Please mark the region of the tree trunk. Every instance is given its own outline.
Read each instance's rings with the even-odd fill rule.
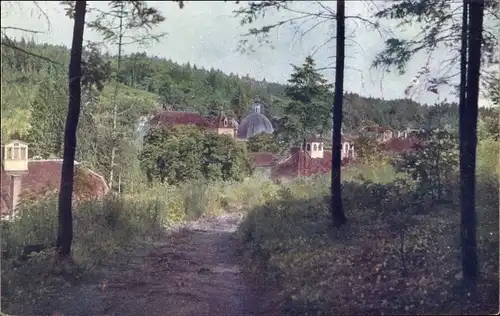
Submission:
[[[468,20],[469,16],[468,9],[468,0],[463,0],[461,40],[460,61],[460,77],[459,100],[459,150],[460,168],[460,172],[462,175],[463,166],[467,166],[463,160],[465,156],[463,153],[464,146],[463,145],[463,139],[466,133],[465,126],[464,126],[467,89],[467,60],[468,48],[467,44],[468,26]],[[460,188],[461,192],[467,188],[462,187],[466,184],[460,176]],[[461,235],[464,231],[464,221],[465,217],[461,215]]]
[[[476,0],[469,3],[468,47],[467,88],[466,101],[461,112],[463,116],[461,122],[463,126],[460,130],[460,143],[461,205],[461,236],[463,277],[466,284],[474,284],[478,276],[478,259],[476,249],[476,229],[475,196],[476,185],[475,179],[477,132],[479,84],[483,23],[484,5],[484,1]]]
[[[342,0],[337,1],[337,2],[337,21],[336,44],[336,59],[335,82],[335,89],[333,109],[333,119],[332,154],[331,192],[331,206],[332,218],[334,226],[342,226],[347,220],[343,209],[341,191],[341,139],[342,117],[343,88],[344,74],[345,48],[345,2]]]
[[[468,23],[468,0],[464,0],[463,3],[462,29],[461,36],[461,48],[460,55],[461,53],[460,70],[460,78],[459,113],[459,133],[460,143],[462,143],[463,129],[464,125],[463,124],[464,114],[466,103],[467,76],[467,45]],[[462,157],[462,152],[460,148],[460,157]]]
[[[74,163],[76,148],[76,138],[78,122],[80,113],[81,93],[81,69],[83,36],[85,24],[86,5],[86,1],[76,1],[75,8],[73,38],[72,43],[68,77],[69,85],[69,94],[68,109],[65,127],[64,142],[64,151],[61,175],[60,191],[59,196],[59,222],[57,244],[58,254],[62,257],[69,257],[71,252],[71,247],[73,235],[72,214],[72,198],[74,179]]]
[[[117,130],[118,103],[117,99],[118,95],[119,83],[119,73],[121,69],[123,38],[124,33],[123,32],[124,5],[123,3],[122,3],[120,8],[119,27],[118,55],[117,64],[117,68],[115,80],[114,99],[113,117],[112,130],[112,145],[110,166],[109,189],[112,190],[114,182],[114,170],[116,157],[117,143]]]

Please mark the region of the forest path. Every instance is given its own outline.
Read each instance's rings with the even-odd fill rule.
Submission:
[[[143,316],[167,315],[184,316],[212,315],[216,316],[242,316],[261,315],[255,310],[260,304],[255,298],[255,292],[240,270],[238,251],[239,243],[234,234],[244,215],[239,213],[230,213],[218,217],[198,220],[191,223],[175,232],[154,241],[145,241],[120,261],[110,263],[111,267],[101,278],[92,284],[82,284],[78,290],[60,299],[55,313],[51,311],[52,315],[77,316],[98,315]]]

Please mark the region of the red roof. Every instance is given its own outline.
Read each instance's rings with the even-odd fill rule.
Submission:
[[[200,114],[195,112],[168,111],[161,111],[154,115],[150,121],[151,125],[159,124],[176,125],[194,125],[198,126],[202,128],[210,128],[212,124]]]
[[[277,161],[278,157],[272,153],[266,152],[251,152],[253,153],[249,153],[249,154],[253,161],[254,166],[257,167],[271,167],[275,165]]]
[[[165,110],[163,111],[159,111],[155,114],[153,116],[150,121],[151,125],[159,124],[160,125],[195,125],[201,128],[207,129],[216,128],[234,128],[233,120],[228,116],[224,113],[221,113],[215,117],[205,117],[200,114],[196,112],[191,112],[175,111]],[[227,120],[227,126],[224,126],[224,120]]]
[[[415,150],[418,145],[420,144],[419,140],[415,137],[408,137],[406,138],[392,138],[385,142],[381,145],[384,150],[395,153],[402,153],[408,151]]]
[[[21,183],[22,189],[20,198],[39,198],[50,192],[58,191],[60,184],[62,162],[61,158],[52,160],[38,160],[29,161],[28,166],[28,172],[21,176]],[[94,172],[79,165],[75,165],[74,200],[102,197],[109,191],[108,187],[103,177]],[[10,177],[2,168],[1,173],[1,191],[1,206],[0,213],[3,214],[9,213],[10,189]]]
[[[311,158],[308,152],[303,150],[299,147],[293,147],[291,150],[291,155],[288,159],[277,165],[275,167],[272,171],[272,178],[293,178],[299,176],[310,176],[316,174],[330,173],[332,161],[332,152],[324,150],[323,158]]]

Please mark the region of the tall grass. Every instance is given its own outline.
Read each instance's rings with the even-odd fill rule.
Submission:
[[[275,197],[279,187],[262,178],[256,177],[237,183],[214,183],[192,182],[177,186],[161,185],[151,186],[137,185],[135,191],[121,196],[108,196],[101,200],[76,203],[73,208],[74,218],[74,235],[72,253],[74,264],[63,267],[55,266],[50,246],[55,243],[58,223],[57,214],[57,197],[52,195],[36,202],[22,201],[19,218],[11,222],[2,222],[2,250],[1,273],[2,283],[2,306],[18,301],[22,304],[28,300],[35,300],[53,290],[62,288],[67,285],[66,277],[61,278],[61,273],[67,276],[92,275],[124,254],[137,239],[149,239],[157,234],[186,222],[200,217],[217,215],[225,211],[237,211],[241,209],[251,208]],[[42,244],[49,246],[47,250],[39,254],[34,254],[26,261],[20,263],[19,258],[25,245]]]
[[[178,186],[160,185],[139,188],[136,192],[122,195],[121,197],[109,196],[101,200],[81,202],[74,205],[74,235],[73,254],[75,259],[89,264],[114,253],[122,246],[128,244],[133,238],[149,235],[165,228],[171,228],[186,221],[193,220],[203,216],[213,216],[225,211],[231,211],[243,208],[249,208],[261,204],[276,195],[277,185],[262,178],[252,178],[243,182],[227,183],[216,183],[190,182]],[[21,204],[19,218],[14,221],[2,223],[2,251],[6,254],[3,258],[17,256],[25,244],[53,244],[56,239],[57,227],[57,198],[53,194],[35,202],[25,202]]]

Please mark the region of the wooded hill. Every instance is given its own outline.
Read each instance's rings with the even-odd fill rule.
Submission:
[[[213,115],[222,109],[241,118],[250,111],[252,98],[258,96],[268,106],[263,112],[272,119],[283,114],[283,105],[289,101],[285,95],[286,85],[257,80],[232,74],[226,74],[219,70],[207,69],[191,64],[180,65],[169,59],[149,56],[145,53],[136,53],[122,57],[120,70],[117,74],[117,57],[104,54],[101,58],[109,63],[110,78],[118,78],[119,83],[116,98],[119,116],[117,123],[120,139],[111,138],[112,113],[115,102],[115,83],[108,81],[101,92],[95,91],[83,98],[79,127],[77,159],[106,175],[108,167],[109,148],[114,145],[119,147],[117,166],[134,165],[137,155],[137,149],[133,142],[134,125],[139,117],[165,105],[177,110],[198,111],[205,115]],[[19,48],[13,49],[2,45],[2,76],[1,81],[2,140],[18,137],[31,142],[32,155],[61,156],[63,134],[67,105],[67,73],[70,51],[65,47],[22,40],[14,44]],[[409,127],[439,127],[447,125],[458,126],[458,108],[454,103],[428,107],[406,99],[390,100],[363,97],[353,93],[346,93],[344,108],[344,130],[348,131],[367,124],[389,125],[398,129]],[[482,109],[482,115],[493,115],[493,110]],[[88,51],[84,59],[90,64],[89,57]],[[134,174],[128,170],[126,174]]]
[[[198,111],[206,115],[217,113],[221,109],[234,112],[238,117],[245,115],[250,109],[252,97],[259,96],[268,106],[266,113],[271,117],[281,115],[281,104],[287,101],[285,95],[285,85],[264,81],[259,81],[246,76],[242,77],[234,74],[226,74],[219,70],[209,69],[189,64],[180,65],[166,58],[148,56],[144,53],[134,53],[123,58],[118,80],[128,89],[121,90],[120,94],[136,95],[139,99],[145,97],[156,101],[157,105],[168,104],[175,109]],[[389,100],[369,98],[348,92],[344,95],[346,99],[344,121],[346,130],[359,127],[364,121],[398,128],[448,124],[455,126],[459,120],[456,104],[443,104],[439,106],[425,106],[407,99]],[[2,47],[2,74],[5,79],[3,83],[8,85],[6,89],[13,85],[25,84],[29,82],[33,89],[49,78],[53,80],[65,80],[69,58],[69,51],[67,47],[23,41],[16,44],[28,51],[48,58],[44,60]],[[116,69],[116,60],[114,56],[105,55],[104,58],[110,60],[112,69]],[[135,105],[140,108],[139,112],[147,111],[149,106],[143,105]]]

